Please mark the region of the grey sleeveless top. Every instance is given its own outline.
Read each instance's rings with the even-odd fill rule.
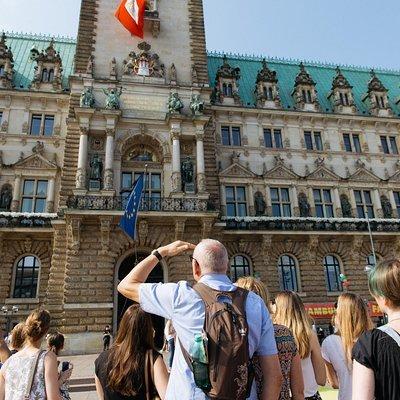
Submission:
[[[34,354],[30,355],[22,354],[20,352],[11,356],[4,364],[2,368],[2,372],[5,380],[5,400],[23,400],[25,397],[25,393],[28,383],[29,372],[34,362],[35,356]],[[47,353],[46,351],[42,351],[39,357],[36,370],[33,381],[32,388],[30,393],[29,400],[46,400],[44,365],[44,360]]]

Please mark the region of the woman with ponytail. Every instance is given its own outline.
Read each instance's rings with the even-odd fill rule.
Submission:
[[[45,400],[61,400],[58,382],[57,359],[54,353],[41,350],[41,344],[50,327],[50,316],[49,312],[43,309],[37,309],[30,314],[26,320],[23,332],[25,339],[25,344],[22,350],[10,357],[5,363],[0,371],[0,400],[34,400],[38,399]]]

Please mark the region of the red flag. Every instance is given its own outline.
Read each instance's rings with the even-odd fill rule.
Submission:
[[[143,39],[144,33],[144,22],[145,6],[146,0],[122,0],[118,8],[115,13],[116,18],[120,21],[123,26],[133,35],[137,36]]]

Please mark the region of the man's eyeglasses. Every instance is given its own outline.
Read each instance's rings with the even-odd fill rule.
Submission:
[[[199,264],[197,260],[192,256],[189,256],[190,260],[190,262],[193,262],[193,260],[198,264]]]

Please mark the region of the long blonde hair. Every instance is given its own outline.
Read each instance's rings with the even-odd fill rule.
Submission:
[[[267,308],[271,314],[270,304],[270,300],[269,293],[266,287],[260,280],[253,277],[241,277],[236,281],[235,285],[242,288],[255,293],[263,299]]]
[[[301,299],[297,293],[289,291],[279,292],[275,299],[276,307],[276,311],[274,317],[274,322],[281,325],[288,327],[291,331],[294,337],[301,359],[305,359],[310,355],[311,351],[312,319],[308,314]]]
[[[335,318],[335,324],[338,334],[341,338],[348,367],[350,370],[352,362],[352,350],[355,343],[362,333],[373,328],[373,324],[369,316],[367,307],[361,297],[352,293],[344,293],[339,296]]]

